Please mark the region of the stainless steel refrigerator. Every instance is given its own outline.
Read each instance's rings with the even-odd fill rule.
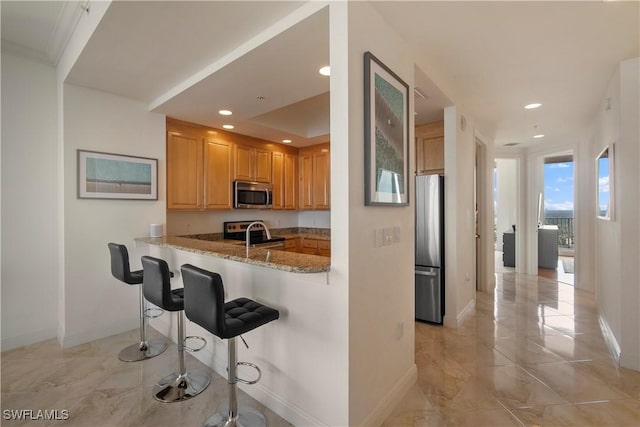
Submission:
[[[437,175],[424,175],[416,177],[416,195],[415,282],[415,319],[433,323],[442,324],[445,312],[444,273],[444,177]]]

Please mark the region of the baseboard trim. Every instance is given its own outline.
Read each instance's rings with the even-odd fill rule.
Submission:
[[[1,351],[6,351],[47,340],[57,338],[57,328],[48,328],[41,330],[35,331],[8,338],[2,338],[0,346]]]
[[[621,348],[615,337],[613,332],[605,318],[600,315],[599,314],[598,318],[601,330],[603,334],[605,342],[609,350],[617,365],[619,365],[620,361],[621,352]]]
[[[326,426],[327,424],[308,413],[296,405],[258,383],[250,386],[242,384],[238,384],[238,388],[292,424],[298,426],[304,426],[315,427]],[[220,376],[227,379],[227,370],[226,347],[227,343],[212,336],[214,340],[217,340],[225,346],[224,359],[217,356],[220,353],[212,351],[214,346],[209,344],[199,352],[191,353],[198,360],[215,371]],[[152,327],[175,343],[177,340],[177,333],[175,324],[170,323],[169,316],[162,316],[162,317],[150,320],[150,326]]]
[[[98,328],[90,329],[79,332],[78,333],[70,334],[65,333],[64,337],[57,337],[63,348],[71,347],[93,341],[99,339],[122,333],[139,327],[139,323],[128,321],[121,321],[106,325],[102,325]]]
[[[475,306],[475,299],[472,299],[458,315],[457,318],[457,322],[458,328],[466,318],[474,312]]]
[[[393,411],[417,380],[417,365],[413,364],[407,371],[394,385],[373,410],[358,424],[359,426],[374,427],[378,427],[390,416]]]

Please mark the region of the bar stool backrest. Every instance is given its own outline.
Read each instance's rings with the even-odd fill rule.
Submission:
[[[188,319],[204,328],[213,334],[221,338],[227,338],[225,317],[224,300],[224,289],[222,279],[219,274],[205,270],[199,268],[189,264],[184,264],[181,269],[184,287],[184,299],[185,313]]]
[[[143,255],[141,259],[144,273],[143,289],[144,297],[153,304],[167,311],[176,311],[183,310],[183,306],[176,303],[171,294],[171,284],[170,279],[171,275],[167,262],[161,259]]]
[[[139,275],[131,275],[128,252],[126,246],[121,244],[113,243],[108,243],[111,259],[111,274],[117,279],[128,284],[138,284],[142,283],[142,277]]]

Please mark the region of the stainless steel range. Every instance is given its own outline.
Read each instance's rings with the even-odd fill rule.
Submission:
[[[249,243],[251,247],[256,247],[268,249],[284,249],[284,237],[271,236],[268,229],[263,221],[259,220],[253,221],[244,221],[224,222],[223,228],[224,238],[226,240],[236,240],[241,241],[246,245],[246,232],[248,227],[251,226],[249,233]]]

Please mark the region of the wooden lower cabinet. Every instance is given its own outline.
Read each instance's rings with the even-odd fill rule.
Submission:
[[[318,240],[318,255],[330,257],[331,255],[331,242],[328,240]]]
[[[331,256],[330,244],[330,240],[310,238],[308,237],[301,237],[301,243],[300,252],[305,254],[316,255],[324,256],[329,257]]]
[[[296,237],[297,238],[289,238],[285,240],[285,251],[294,252],[298,252],[299,250],[299,241],[300,239]]]

